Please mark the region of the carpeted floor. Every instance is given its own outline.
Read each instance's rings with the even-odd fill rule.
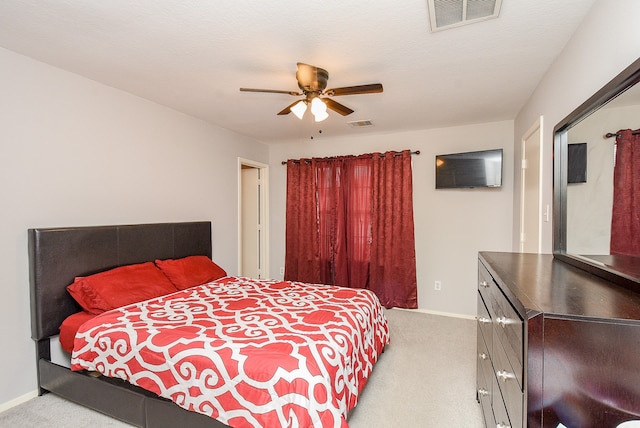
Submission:
[[[351,413],[348,421],[351,428],[429,427],[444,426],[474,428],[483,426],[481,410],[475,398],[475,385],[476,323],[471,320],[440,316],[411,311],[387,310],[391,331],[391,343],[380,357],[355,409]],[[129,425],[69,402],[51,394],[47,394],[0,413],[0,427],[33,428],[71,428],[102,427],[125,428]]]

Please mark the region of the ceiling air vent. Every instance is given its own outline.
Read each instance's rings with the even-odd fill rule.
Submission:
[[[500,11],[502,0],[427,0],[431,27],[431,31],[433,32],[477,22],[484,20],[498,17]]]
[[[360,121],[355,121],[347,122],[350,126],[355,128],[362,127],[373,126],[373,123],[370,121],[372,120],[358,120]]]

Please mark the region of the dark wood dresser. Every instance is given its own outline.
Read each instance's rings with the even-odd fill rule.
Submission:
[[[486,426],[491,428],[556,427],[561,424],[569,428],[599,428],[616,427],[626,421],[640,421],[640,295],[555,259],[551,255],[481,252],[479,256],[478,295],[478,322],[477,397],[483,409]]]

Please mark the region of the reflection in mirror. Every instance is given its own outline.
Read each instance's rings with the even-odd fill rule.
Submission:
[[[615,159],[616,140],[615,135],[607,138],[607,134],[614,134],[620,130],[640,128],[640,85],[636,85],[570,129],[567,138],[569,145],[586,142],[586,181],[572,184],[569,176],[566,194],[567,202],[567,244],[566,252],[585,255],[610,255],[610,247],[613,195],[613,178]],[[570,150],[568,156],[570,163],[572,155]],[[581,169],[582,165],[575,165],[577,169]]]
[[[614,171],[616,167],[616,134],[621,130],[640,128],[640,83],[640,58],[555,127],[554,144],[554,253],[558,258],[623,285],[640,290],[640,253],[635,256],[612,254],[610,249],[616,245],[617,238],[612,239],[612,230],[614,190]],[[640,241],[640,236],[624,233],[624,237]],[[634,184],[640,192],[640,176],[636,176]],[[586,147],[586,159],[580,157],[580,150]],[[637,222],[640,215],[636,208],[633,213]],[[640,166],[636,165],[636,170],[640,171]],[[636,193],[635,200],[640,198]]]

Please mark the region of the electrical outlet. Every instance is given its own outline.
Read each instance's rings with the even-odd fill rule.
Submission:
[[[434,285],[434,289],[437,291],[440,291],[441,289],[441,281],[435,281]]]
[[[284,275],[285,269],[284,267],[280,267],[280,275]]]

